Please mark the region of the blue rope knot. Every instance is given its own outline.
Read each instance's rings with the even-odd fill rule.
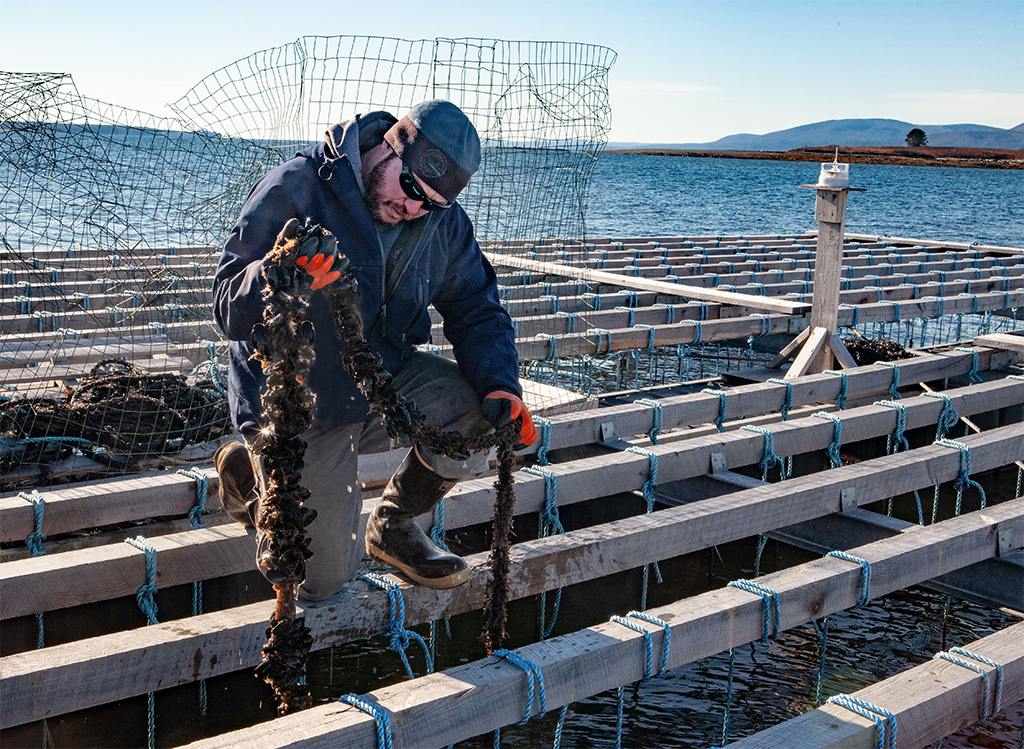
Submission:
[[[771,334],[772,322],[770,315],[762,313],[756,313],[751,316],[760,319],[761,327],[760,333],[758,335],[759,337]]]
[[[720,433],[724,431],[724,421],[727,410],[727,397],[725,391],[706,388],[701,390],[701,394],[713,395],[719,397],[719,411],[718,416],[714,419],[714,423]]]
[[[687,302],[688,304],[693,305],[697,305],[700,311],[700,320],[705,322],[708,318],[709,307],[707,302],[703,301],[698,301],[692,300]]]
[[[971,470],[971,451],[969,446],[959,441],[943,438],[936,440],[934,444],[958,450],[960,457],[960,467],[958,477],[953,481],[957,491],[957,499],[955,512],[956,516],[960,516],[962,494],[967,487],[972,486],[978,489],[981,499],[980,509],[985,509],[987,500],[984,490],[979,483],[969,478]]]
[[[575,313],[569,312],[559,312],[555,311],[555,316],[566,318],[567,325],[566,328],[566,333],[575,333],[575,329],[576,317]]]
[[[783,421],[787,421],[789,417],[789,412],[792,406],[793,386],[791,381],[784,380],[776,378],[771,378],[766,381],[773,384],[785,385],[786,389],[785,401],[781,409],[781,417]]]
[[[557,477],[549,468],[533,466],[523,467],[522,471],[543,478],[545,490],[545,501],[540,511],[540,536],[545,537],[551,535],[561,534],[565,532],[560,520],[557,503]]]
[[[827,453],[830,460],[831,468],[837,468],[842,466],[842,461],[840,451],[842,432],[842,422],[835,414],[827,412],[817,412],[811,415],[817,418],[833,421],[833,437],[831,442],[827,449]]]
[[[837,406],[842,410],[846,410],[846,401],[848,385],[848,376],[845,372],[833,370],[826,370],[824,374],[838,375],[841,379],[840,391],[836,399]]]
[[[973,384],[982,382],[982,378],[978,375],[979,353],[976,349],[970,349],[963,347],[958,347],[953,350],[965,353],[970,353],[972,356],[972,361],[971,368],[968,374],[969,382]]]
[[[643,328],[648,329],[649,333],[649,338],[645,351],[649,351],[653,349],[655,340],[655,330],[654,326],[648,325],[641,324],[630,327]]]
[[[594,328],[594,332],[598,335],[594,356],[610,353],[612,344],[610,331],[606,329]],[[604,351],[602,351],[602,343],[605,343]]]
[[[670,626],[666,621],[652,616],[647,613],[633,610],[627,613],[626,617],[639,619],[663,628],[664,634],[664,642],[661,662],[657,676],[661,676],[668,671],[668,664],[672,635]]]
[[[657,485],[658,458],[656,454],[651,451],[635,445],[627,448],[627,451],[640,455],[647,456],[649,464],[649,478],[643,485],[642,492],[647,503],[647,513],[652,512],[655,499],[654,491]]]
[[[927,397],[943,399],[944,404],[937,421],[937,426],[936,439],[940,439],[944,437],[950,428],[954,426],[959,419],[958,412],[952,404],[951,398],[947,395],[942,393],[926,391],[923,395]]]
[[[649,631],[638,624],[618,615],[613,615],[609,620],[629,628],[634,631],[643,635],[645,639],[646,650],[645,669],[644,674],[640,681],[642,683],[649,681],[653,674],[653,638]]]
[[[134,538],[125,539],[126,543],[144,552],[146,569],[146,583],[137,590],[136,598],[141,610],[146,614],[149,624],[157,624],[158,607],[153,597],[157,591],[155,584],[157,559],[157,551],[150,541],[141,535]]]
[[[540,300],[551,301],[553,306],[552,313],[556,315],[559,311],[559,301],[557,296],[547,294],[539,297]]]
[[[863,572],[861,590],[861,597],[855,607],[862,607],[867,603],[870,598],[870,589],[872,573],[870,563],[866,560],[843,551],[830,551],[825,557],[832,557],[841,559],[861,565]]]
[[[778,465],[780,469],[782,481],[786,478],[786,473],[783,460],[774,453],[774,438],[772,432],[764,428],[753,425],[746,425],[741,428],[742,430],[762,435],[764,439],[763,458],[758,462],[762,469],[762,481],[767,481],[768,470],[774,465]]]
[[[428,673],[433,673],[433,659],[425,640],[417,633],[405,628],[405,613],[404,600],[396,582],[376,573],[365,573],[360,575],[360,579],[364,580],[384,590],[388,594],[390,606],[390,616],[389,629],[386,633],[390,638],[390,647],[399,654],[409,678],[414,678],[414,674],[405,651],[409,644],[410,637],[416,640],[423,649]]]
[[[663,405],[658,401],[647,398],[642,398],[635,401],[635,403],[649,406],[654,409],[653,422],[652,428],[647,433],[648,437],[654,445],[658,445],[658,441],[657,436],[661,431],[663,424]],[[534,418],[535,424],[538,419]]]
[[[371,716],[374,720],[376,725],[377,743],[378,749],[393,749],[393,738],[389,715],[382,707],[369,702],[354,694],[350,693],[341,696],[337,701],[350,705]]]
[[[882,749],[886,747],[896,749],[897,725],[896,718],[890,711],[851,695],[839,694],[829,698],[826,703],[839,705],[868,719],[875,723],[877,735],[876,749]],[[888,744],[885,743],[885,724],[883,717],[889,722],[890,732]]]
[[[902,398],[898,390],[900,379],[900,368],[895,362],[878,362],[878,364],[891,368],[893,374],[893,378],[890,387],[890,395],[893,400],[898,400]]]
[[[667,324],[674,324],[675,320],[675,308],[673,305],[664,303],[658,303],[653,306],[666,308],[667,316]]]
[[[545,358],[545,361],[553,360],[557,358],[556,343],[556,338],[552,335],[542,333],[538,333],[535,337],[542,339],[547,339],[549,343],[549,347],[548,352]]]
[[[30,492],[20,492],[18,496],[32,504],[34,515],[34,529],[26,537],[26,544],[30,551],[33,557],[41,556],[47,554],[42,545],[47,538],[42,531],[42,524],[44,513],[45,503],[44,499],[38,490],[34,489]]]
[[[780,631],[780,600],[778,594],[771,589],[759,583],[749,580],[742,579],[729,582],[727,587],[735,587],[760,596],[764,603],[763,633],[759,641],[764,642],[773,637],[777,637]],[[772,635],[769,625],[770,611],[772,616],[771,620],[774,633]],[[771,606],[774,601],[774,608]]]
[[[527,677],[527,700],[523,719],[519,721],[519,725],[524,725],[530,720],[535,692],[535,679],[540,699],[540,706],[539,711],[535,717],[540,718],[546,713],[546,699],[543,675],[540,667],[520,654],[504,649],[500,649],[493,651],[492,656],[508,660],[523,670]]]
[[[534,425],[538,427],[540,440],[536,453],[537,458],[541,465],[548,466],[548,453],[550,449],[550,445],[552,430],[552,425],[550,420],[543,417],[533,416]]]
[[[899,452],[902,447],[902,451],[909,451],[910,448],[909,443],[904,434],[906,426],[906,408],[901,404],[886,400],[883,400],[874,402],[874,405],[895,409],[897,416],[896,425],[895,429],[887,440],[887,454],[893,454]],[[895,441],[895,450],[893,445]]]
[[[842,303],[838,306],[843,307],[848,307],[854,309],[853,316],[853,321],[850,325],[850,327],[854,327],[858,324],[859,318],[859,308],[857,305],[845,303]]]
[[[959,647],[952,647],[946,654],[940,653],[934,657],[942,657],[953,662],[981,673],[984,679],[985,687],[984,692],[985,698],[984,717],[990,717],[1000,712],[1002,695],[1004,672],[1003,666],[988,658]],[[989,666],[996,670],[995,702],[990,713],[988,709],[989,701],[989,682],[987,673],[971,664],[965,662],[953,661],[949,654],[961,655]]]
[[[933,301],[937,302],[938,307],[935,315],[931,316],[933,318],[938,318],[944,315],[944,300],[942,297],[932,296],[927,296],[929,297],[924,297],[923,301]]]
[[[700,321],[696,321],[688,320],[688,322],[693,326],[694,330],[694,341],[692,342],[694,345],[701,342],[702,334],[702,325]]]
[[[203,515],[208,514],[205,505],[207,499],[208,483],[208,479],[206,473],[197,469],[190,468],[186,469],[179,469],[176,473],[189,477],[195,480],[196,484],[196,503],[189,511],[188,516],[192,524],[193,529],[205,528],[205,524],[201,518]]]

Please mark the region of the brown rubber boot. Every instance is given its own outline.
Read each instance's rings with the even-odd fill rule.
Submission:
[[[237,522],[251,528],[256,526],[256,517],[259,507],[259,497],[255,487],[256,482],[248,451],[243,443],[234,440],[223,443],[214,454],[214,465],[219,477],[219,497],[226,514]]]
[[[429,588],[446,589],[465,583],[470,575],[464,560],[456,555],[446,552],[435,545],[415,522],[414,517],[430,511],[458,481],[443,478],[424,464],[415,447],[408,454],[388,484],[367,522],[365,541],[366,552],[372,557],[395,567],[412,580]]]

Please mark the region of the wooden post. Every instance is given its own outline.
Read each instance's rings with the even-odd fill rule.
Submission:
[[[842,271],[842,258],[847,196],[850,191],[865,191],[861,188],[839,187],[816,185],[800,185],[816,190],[815,218],[820,222],[815,257],[813,301],[808,334],[785,377],[789,379],[805,374],[819,373],[832,369],[836,360],[844,368],[853,368],[856,364],[836,334]],[[769,365],[777,368],[784,360],[779,356]]]

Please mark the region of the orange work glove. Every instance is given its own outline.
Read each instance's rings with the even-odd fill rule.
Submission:
[[[494,391],[486,395],[481,405],[483,414],[496,430],[501,428],[518,417],[522,418],[520,441],[515,445],[515,449],[520,449],[533,443],[537,438],[537,432],[528,409],[520,398],[506,391]]]
[[[310,290],[317,290],[340,278],[342,268],[335,268],[339,257],[336,238],[329,233],[322,236],[311,236],[301,246],[295,261],[296,265],[312,277]],[[299,228],[299,223],[297,219],[290,219],[285,225],[277,239],[278,243],[295,236]]]

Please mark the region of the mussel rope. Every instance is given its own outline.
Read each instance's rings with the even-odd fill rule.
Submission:
[[[262,452],[268,480],[258,524],[268,537],[268,550],[260,561],[275,581],[277,601],[261,663],[255,671],[273,687],[280,700],[279,715],[307,708],[312,700],[302,678],[312,641],[308,627],[295,617],[296,589],[305,577],[305,562],[312,556],[304,529],[316,514],[301,505],[310,493],[299,484],[305,444],[298,436],[311,425],[314,396],[306,384],[313,359],[313,325],[303,318],[310,294],[309,284],[292,285],[297,250],[309,236],[327,234],[321,227],[305,225],[292,241],[271,252],[264,260],[264,322],[253,330],[253,342],[267,382],[261,401],[268,438]],[[363,337],[354,277],[343,256],[334,268],[344,268],[341,277],[325,289],[334,316],[337,334],[344,346],[343,364],[380,419],[389,436],[405,444],[416,443],[455,459],[465,459],[468,453],[497,448],[498,467],[490,559],[491,579],[486,598],[487,619],[481,638],[489,654],[501,648],[505,633],[511,531],[515,498],[513,483],[514,446],[520,437],[521,419],[516,419],[493,433],[471,438],[454,431],[443,431],[425,424],[417,406],[394,389],[392,379]]]

